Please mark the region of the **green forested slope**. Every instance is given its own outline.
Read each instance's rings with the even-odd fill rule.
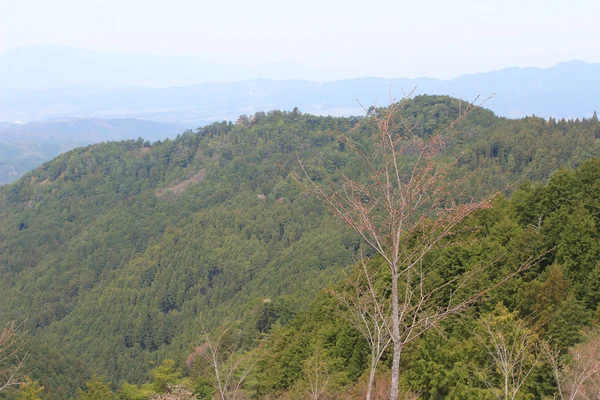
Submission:
[[[25,319],[35,342],[50,350],[35,352],[42,358],[57,350],[65,359],[82,361],[78,368],[52,384],[71,394],[78,381],[68,376],[87,376],[93,372],[112,378],[112,383],[147,381],[149,370],[166,357],[176,359],[180,365],[199,340],[199,321],[210,328],[234,320],[243,320],[253,330],[264,308],[264,298],[284,303],[291,314],[304,308],[324,286],[340,281],[344,267],[351,265],[358,251],[369,252],[353,233],[328,214],[317,202],[299,191],[286,172],[297,163],[297,151],[303,162],[335,178],[338,169],[360,177],[351,153],[331,137],[332,132],[348,133],[354,141],[367,144],[374,128],[367,119],[318,117],[293,113],[272,112],[242,119],[238,125],[218,123],[154,145],[142,140],[101,144],[73,150],[44,165],[13,184],[0,188],[0,319]],[[447,156],[462,151],[461,172],[479,168],[473,191],[502,188],[523,177],[541,181],[559,166],[575,166],[599,150],[600,124],[596,118],[582,121],[547,121],[537,118],[510,120],[498,118],[488,111],[478,110],[461,123],[448,145]],[[458,116],[459,101],[444,97],[421,96],[408,103],[404,112],[418,135],[425,135]],[[44,378],[43,362],[30,374],[37,379]]]
[[[460,316],[449,319],[410,345],[405,351],[401,375],[404,389],[419,394],[421,399],[495,399],[494,389],[503,387],[496,365],[480,339],[486,335],[480,322],[481,317],[503,324],[506,330],[519,324],[526,327],[535,344],[526,350],[528,357],[537,358],[537,364],[516,397],[522,399],[553,399],[558,390],[540,343],[544,340],[564,354],[589,334],[598,342],[600,313],[600,158],[586,162],[576,171],[562,169],[553,174],[547,185],[524,185],[509,199],[499,199],[492,209],[480,211],[468,219],[449,241],[433,251],[428,258],[442,263],[447,279],[468,271],[479,270],[478,275],[473,284],[485,287],[529,258],[544,254],[542,261],[510,281]],[[299,313],[287,324],[272,330],[273,348],[257,369],[255,392],[260,396],[288,393],[294,398],[301,398],[306,378],[303,368],[318,348],[332,378],[328,393],[334,398],[360,398],[369,364],[369,350],[366,340],[344,316],[346,311],[327,289],[308,307]],[[384,375],[392,357],[389,351],[384,356],[381,370]],[[384,261],[376,256],[369,262],[375,268]],[[338,291],[345,287],[342,281],[328,288]],[[489,263],[490,267],[481,272],[478,267]],[[564,362],[573,361],[565,356]],[[383,379],[383,389],[388,383]]]
[[[69,152],[2,192],[2,266],[1,313],[4,318],[17,319],[27,318],[34,336],[71,356],[80,357],[97,372],[134,382],[145,379],[152,362],[168,353],[187,351],[197,336],[199,315],[209,319],[219,317],[238,318],[258,299],[285,294],[307,299],[351,260],[360,243],[347,232],[310,199],[299,195],[297,189],[284,179],[276,157],[281,140],[301,140],[280,117],[282,136],[260,147],[261,133],[222,124],[197,134],[186,134],[179,139],[148,147],[142,141],[100,145]],[[317,119],[312,140],[328,142],[320,129],[349,122]],[[289,148],[288,163],[295,156]]]

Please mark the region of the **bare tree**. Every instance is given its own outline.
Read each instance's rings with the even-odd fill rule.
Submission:
[[[355,279],[349,279],[349,286],[341,291],[331,291],[332,294],[347,311],[345,315],[349,321],[366,339],[371,351],[369,378],[367,386],[366,400],[371,400],[373,391],[377,366],[382,356],[392,341],[390,333],[391,319],[391,308],[389,300],[382,292],[381,281],[377,279],[377,272],[372,272],[369,268],[368,261],[361,257],[359,263],[360,269]]]
[[[482,379],[493,392],[498,399],[512,400],[516,399],[522,387],[539,362],[537,354],[537,338],[533,332],[525,327],[522,321],[512,318],[508,315],[502,315],[496,318],[492,317],[481,317],[479,323],[483,330],[483,334],[477,335],[492,360],[491,370],[500,374],[500,388],[494,381],[490,379],[488,374],[489,370],[479,374]]]
[[[398,400],[401,352],[404,347],[428,330],[438,325],[441,320],[468,307],[509,277],[496,285],[468,296],[459,293],[466,285],[469,276],[459,277],[453,281],[435,285],[429,284],[437,266],[424,264],[426,256],[446,238],[452,235],[456,227],[475,211],[490,207],[494,192],[479,201],[464,198],[469,177],[453,178],[452,173],[460,157],[444,163],[438,156],[446,145],[448,133],[477,106],[472,102],[459,109],[458,117],[451,123],[428,136],[418,137],[409,122],[400,112],[408,100],[406,98],[384,109],[375,111],[370,117],[377,129],[371,150],[362,150],[346,136],[338,135],[337,139],[357,154],[369,176],[365,180],[354,179],[342,173],[339,181],[325,184],[315,181],[299,157],[300,172],[291,174],[295,180],[320,201],[335,215],[359,234],[365,242],[383,258],[391,273],[391,333],[393,352],[390,400]],[[440,305],[439,297],[445,297],[447,301]]]
[[[314,353],[305,363],[303,370],[305,377],[306,386],[305,391],[311,400],[320,400],[324,394],[331,379],[331,375],[328,370],[327,363],[323,359],[318,345],[316,345]]]
[[[21,356],[23,341],[23,334],[21,331],[21,324],[17,324],[13,321],[6,324],[4,328],[0,333],[0,391],[12,386],[17,385],[21,383],[19,372],[23,364],[26,354]]]
[[[546,359],[552,368],[557,385],[557,395],[562,400],[595,400],[600,399],[600,334],[589,335],[586,341],[574,347],[569,353],[567,358],[569,362],[564,363],[558,350],[552,348],[550,344],[545,342],[542,347]]]
[[[224,329],[216,338],[212,338],[202,324],[203,334],[205,341],[198,350],[200,354],[209,364],[214,374],[214,386],[221,400],[234,400],[238,397],[239,392],[255,365],[260,359],[259,354],[262,349],[263,340],[255,351],[244,354],[234,354],[238,347],[239,342],[235,340],[229,341],[227,337],[231,328]]]

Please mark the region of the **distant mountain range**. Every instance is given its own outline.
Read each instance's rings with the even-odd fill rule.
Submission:
[[[509,68],[498,71],[467,75],[448,80],[427,78],[407,79],[358,78],[332,81],[325,81],[334,76],[349,76],[349,71],[320,71],[294,64],[274,64],[253,68],[236,65],[222,65],[190,57],[168,57],[106,53],[55,46],[36,46],[9,51],[0,56],[0,121],[29,121],[53,118],[88,117],[108,118],[129,117],[177,122],[189,125],[201,125],[217,120],[231,120],[242,114],[297,107],[303,112],[334,115],[362,114],[356,98],[365,106],[388,103],[390,90],[396,98],[416,88],[415,94],[446,94],[471,101],[478,95],[485,97],[497,94],[485,105],[499,115],[514,118],[533,114],[546,117],[569,118],[590,116],[600,105],[600,65],[578,61],[562,63],[550,68]],[[304,78],[295,80],[285,79],[290,77]]]

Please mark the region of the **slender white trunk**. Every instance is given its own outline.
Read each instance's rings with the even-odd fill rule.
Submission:
[[[374,383],[376,371],[377,362],[378,362],[377,358],[374,353],[371,356],[371,366],[368,385],[366,397],[366,400],[371,400],[372,396],[372,391]]]
[[[392,369],[390,400],[397,400],[398,398],[399,383],[401,347],[400,336],[399,310],[398,295],[398,281],[399,277],[397,271],[393,271],[392,276],[392,321],[393,325],[392,330],[393,352]]]

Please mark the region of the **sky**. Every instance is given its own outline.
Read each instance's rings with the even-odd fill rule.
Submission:
[[[219,0],[0,0],[0,53],[13,48],[39,44],[58,44],[102,51],[167,55],[190,55],[217,62],[251,65],[283,61],[299,63],[315,68],[351,68],[358,76],[451,78],[463,74],[489,71],[514,66],[548,67],[564,61],[577,60],[600,63],[600,1],[586,0],[449,0],[395,1],[311,0],[295,1],[271,0],[233,1]]]

